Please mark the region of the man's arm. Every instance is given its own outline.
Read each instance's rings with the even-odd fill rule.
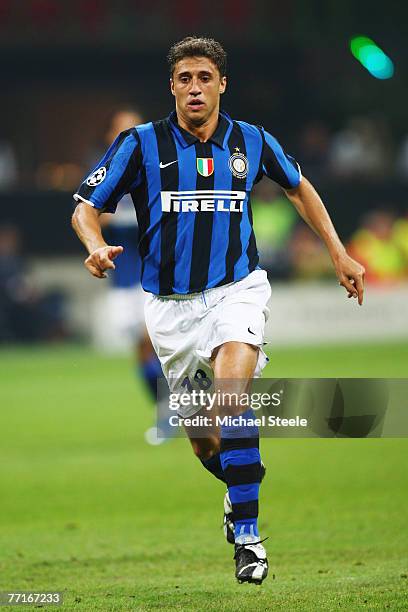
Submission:
[[[112,260],[124,251],[122,246],[111,246],[106,243],[102,235],[100,221],[101,211],[84,202],[80,202],[76,207],[72,217],[72,225],[76,233],[88,251],[89,255],[84,262],[85,266],[94,277],[101,278],[106,278],[105,270],[109,269],[116,269]]]
[[[298,186],[292,189],[285,189],[286,194],[301,216],[308,224],[322,239],[325,243],[332,260],[338,278],[340,283],[348,292],[348,297],[358,297],[358,302],[361,306],[363,302],[365,268],[349,256],[346,251],[336,232],[328,213],[321,199],[315,189],[307,179],[303,177]]]
[[[74,196],[74,200],[78,203],[72,218],[72,225],[78,236],[88,250],[89,256],[85,261],[85,265],[91,274],[99,278],[106,278],[105,269],[116,269],[112,260],[123,251],[123,247],[107,245],[101,233],[100,215],[103,211],[111,213],[115,212],[119,200],[124,194],[129,192],[131,185],[136,183],[141,167],[140,139],[135,128],[131,128],[120,133],[98,164],[97,168],[85,179]]]

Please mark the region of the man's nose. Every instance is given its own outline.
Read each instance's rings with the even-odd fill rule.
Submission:
[[[190,95],[195,96],[199,95],[201,93],[201,89],[200,89],[198,80],[197,79],[193,79],[191,83],[190,92],[189,90]]]

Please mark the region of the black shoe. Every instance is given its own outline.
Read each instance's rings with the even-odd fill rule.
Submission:
[[[233,544],[235,543],[234,527],[232,505],[227,491],[224,498],[224,513],[223,526],[224,534],[228,543]],[[260,481],[261,483],[266,473],[266,469],[263,463],[261,461],[260,470]]]
[[[236,562],[236,577],[239,583],[247,582],[260,585],[267,576],[268,572],[268,563],[265,549],[260,541],[255,543],[237,544],[235,546],[235,553],[234,558]]]

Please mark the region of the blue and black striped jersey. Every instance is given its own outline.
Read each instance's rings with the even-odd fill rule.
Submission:
[[[134,127],[121,133],[94,170],[82,184],[74,197],[76,201],[84,201],[105,212],[115,212],[117,204],[125,193],[130,193],[135,206],[139,228],[139,248],[142,261],[142,286],[147,291],[158,295],[187,294],[239,280],[258,267],[259,258],[252,223],[250,196],[253,187],[265,174],[285,189],[296,187],[301,179],[300,167],[295,160],[284,152],[278,141],[262,128],[240,121],[233,121],[225,112],[221,112],[217,129],[207,142],[203,142],[179,126],[174,111],[167,119]]]

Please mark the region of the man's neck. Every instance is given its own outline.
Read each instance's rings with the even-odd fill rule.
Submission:
[[[208,118],[206,122],[198,126],[190,122],[186,119],[182,117],[181,113],[177,113],[177,118],[179,126],[192,134],[200,140],[200,142],[205,142],[211,138],[217,128],[218,124],[219,116],[219,109],[215,109],[217,110]]]

